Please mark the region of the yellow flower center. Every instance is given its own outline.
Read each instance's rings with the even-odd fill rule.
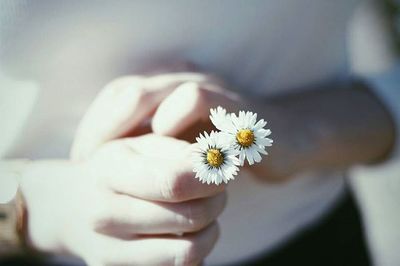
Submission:
[[[223,155],[220,150],[216,149],[209,149],[207,152],[207,161],[210,165],[214,167],[218,167],[223,163],[224,159]]]
[[[252,130],[248,129],[242,129],[238,131],[236,135],[236,139],[240,145],[244,147],[248,147],[252,145],[254,141],[254,134]]]

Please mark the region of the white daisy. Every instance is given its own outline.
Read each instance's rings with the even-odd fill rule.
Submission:
[[[273,140],[266,137],[272,134],[270,130],[264,128],[267,122],[262,119],[257,122],[257,115],[256,113],[240,111],[238,117],[235,113],[230,114],[226,114],[226,110],[219,106],[217,109],[210,109],[211,114],[210,118],[213,123],[231,142],[235,150],[239,151],[239,160],[242,166],[246,158],[250,166],[256,162],[260,162],[262,158],[260,154],[268,154],[265,149],[266,146],[272,146]]]
[[[219,133],[212,131],[209,135],[204,131],[204,136],[201,134],[196,138],[197,142],[193,155],[194,172],[196,173],[196,177],[203,183],[208,183],[206,184],[214,183],[218,185],[223,182],[226,183],[230,180],[232,180],[239,170],[238,165],[240,164],[237,155],[237,151],[235,151]]]
[[[227,114],[226,109],[225,109],[220,106],[219,106],[215,109],[210,109],[210,111],[211,115],[209,117],[212,122],[216,128],[220,130],[222,132],[230,132],[234,130],[236,130],[235,129],[231,121],[230,116],[232,114]]]

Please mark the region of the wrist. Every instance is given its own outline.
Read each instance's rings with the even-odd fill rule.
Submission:
[[[65,233],[71,225],[61,222],[55,222],[53,220],[71,210],[70,209],[61,207],[66,205],[74,199],[65,198],[64,189],[72,189],[76,188],[79,192],[79,187],[70,186],[71,182],[75,182],[78,173],[82,172],[83,167],[81,163],[74,163],[64,160],[39,160],[31,163],[24,173],[20,180],[20,188],[26,203],[26,224],[25,239],[27,247],[36,254],[69,254],[73,253],[65,248],[65,237],[69,237]],[[50,219],[44,227],[43,221]],[[84,176],[89,180],[88,173]]]
[[[18,190],[14,198],[6,204],[0,204],[0,257],[11,256],[26,253],[28,249],[26,243],[26,210],[23,197],[21,192],[22,191]]]
[[[27,210],[24,197],[20,185],[28,168],[31,166],[32,162],[24,159],[20,159],[16,160],[5,160],[0,162],[0,180],[3,186],[1,192],[4,192],[2,196],[2,205],[0,202],[0,247],[0,256],[6,256],[30,253],[32,255],[32,249],[28,246],[27,221]]]
[[[270,181],[277,182],[285,180],[298,173],[306,171],[311,169],[315,169],[319,151],[319,136],[314,124],[302,124],[299,118],[300,114],[288,107],[278,99],[270,98],[262,102],[255,100],[248,102],[248,107],[245,109],[253,110],[257,113],[259,118],[263,118],[268,122],[267,126],[272,132],[271,137],[274,141],[273,145],[267,149],[268,154],[261,163],[251,167],[251,171],[262,179],[266,179]]]

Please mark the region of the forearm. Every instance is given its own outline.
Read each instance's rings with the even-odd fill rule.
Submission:
[[[363,84],[355,84],[350,88],[346,87],[336,88],[327,88],[305,91],[300,93],[276,97],[269,100],[267,105],[259,108],[258,112],[269,121],[273,133],[274,145],[270,150],[270,158],[256,170],[268,173],[271,165],[279,161],[286,164],[276,163],[275,167],[277,172],[281,172],[283,176],[289,175],[301,171],[313,169],[342,169],[357,163],[371,163],[376,162],[383,158],[389,153],[394,142],[394,126],[390,116],[385,108]],[[283,156],[284,160],[274,159],[278,156]]]

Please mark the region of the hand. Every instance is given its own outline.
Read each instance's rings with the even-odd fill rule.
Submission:
[[[299,138],[293,138],[293,129],[285,110],[269,103],[247,99],[226,89],[224,82],[213,76],[200,73],[188,72],[156,75],[152,76],[133,76],[120,78],[112,82],[98,95],[81,122],[74,141],[71,156],[75,161],[86,158],[102,144],[110,140],[127,136],[133,136],[151,132],[163,135],[171,136],[193,142],[200,132],[207,131],[214,129],[209,120],[209,109],[220,105],[232,112],[240,110],[248,110],[257,112],[260,118],[266,119],[274,135],[280,137],[269,150],[271,154],[260,164],[254,165],[249,169],[262,180],[277,182],[285,180],[298,170],[297,158],[293,152],[293,141]]]
[[[200,131],[212,129],[208,117],[210,108],[219,105],[235,110],[241,107],[240,98],[235,94],[224,89],[223,82],[214,76],[198,73],[188,72],[176,73],[151,76],[132,76],[120,78],[112,82],[101,91],[92,104],[80,124],[72,146],[71,159],[78,160],[87,158],[102,144],[110,140],[128,136],[136,136],[151,132],[163,135],[178,137],[191,141],[197,136]]]
[[[192,167],[188,161],[189,143],[166,137],[147,135],[142,137],[113,141],[100,147],[89,160],[80,162],[60,161],[35,162],[26,172],[21,182],[21,188],[27,203],[30,243],[38,249],[51,252],[67,252],[82,258],[90,265],[192,265],[200,263],[212,248],[218,237],[218,230],[215,220],[222,211],[225,204],[224,186],[207,186],[193,178]]]

